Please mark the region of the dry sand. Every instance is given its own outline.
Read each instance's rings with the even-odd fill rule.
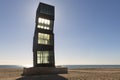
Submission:
[[[51,75],[44,75],[28,76],[22,77],[21,75],[23,70],[21,69],[1,69],[0,67],[0,80],[120,80],[120,68],[116,68],[115,70],[115,68],[111,68],[103,69],[104,68],[100,69],[94,69],[96,68],[90,69],[76,69],[70,70],[69,69],[68,74]]]

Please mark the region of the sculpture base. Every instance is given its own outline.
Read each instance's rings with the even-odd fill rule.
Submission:
[[[53,74],[67,74],[68,72],[67,68],[59,67],[58,68],[52,67],[32,67],[30,68],[24,68],[22,76],[26,76],[35,75],[40,75]]]

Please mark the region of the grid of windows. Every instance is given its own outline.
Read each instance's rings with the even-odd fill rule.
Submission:
[[[47,19],[41,18],[39,16],[38,21],[37,29],[38,28],[39,28],[47,30],[52,30],[52,28],[50,24],[51,24],[51,21]]]
[[[38,23],[47,24],[45,25],[50,25],[50,20],[42,18],[38,18]]]
[[[49,34],[39,33],[38,34],[38,44],[50,44],[50,35]]]
[[[51,63],[53,59],[52,58],[52,51],[37,51],[37,63],[40,64]],[[51,60],[51,61],[50,62],[50,60]]]
[[[49,15],[54,15],[54,7],[43,5],[41,4],[40,8],[41,7],[40,13],[46,14]]]
[[[47,30],[51,30],[50,27],[45,26],[41,25],[37,25],[37,28],[46,29]]]

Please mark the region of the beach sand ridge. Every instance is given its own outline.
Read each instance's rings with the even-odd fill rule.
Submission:
[[[103,68],[99,68],[101,69],[96,68],[90,69],[86,68],[88,69],[69,69],[68,74],[51,75],[42,75],[30,76],[26,76],[24,77],[20,75],[23,73],[23,69],[13,69],[7,68],[9,69],[0,68],[0,80],[120,80],[120,68],[105,68],[107,69]]]

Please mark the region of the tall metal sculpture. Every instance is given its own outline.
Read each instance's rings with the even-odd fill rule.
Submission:
[[[54,26],[53,28],[54,24],[54,6],[48,5],[49,4],[40,3],[37,9],[36,14],[36,22],[34,35],[33,44],[33,61],[34,67],[53,67],[55,66],[54,53],[54,35],[53,30]]]
[[[54,26],[54,6],[48,5],[49,4],[40,3],[37,9],[36,14],[36,22],[35,20],[36,25],[35,26],[35,30],[33,40],[33,62],[34,66],[29,68],[24,68],[22,76],[23,74],[23,76],[30,75],[39,75],[43,74],[41,75],[48,74],[66,74],[67,72],[67,68],[63,67],[55,67],[54,51],[54,32],[53,34]]]

